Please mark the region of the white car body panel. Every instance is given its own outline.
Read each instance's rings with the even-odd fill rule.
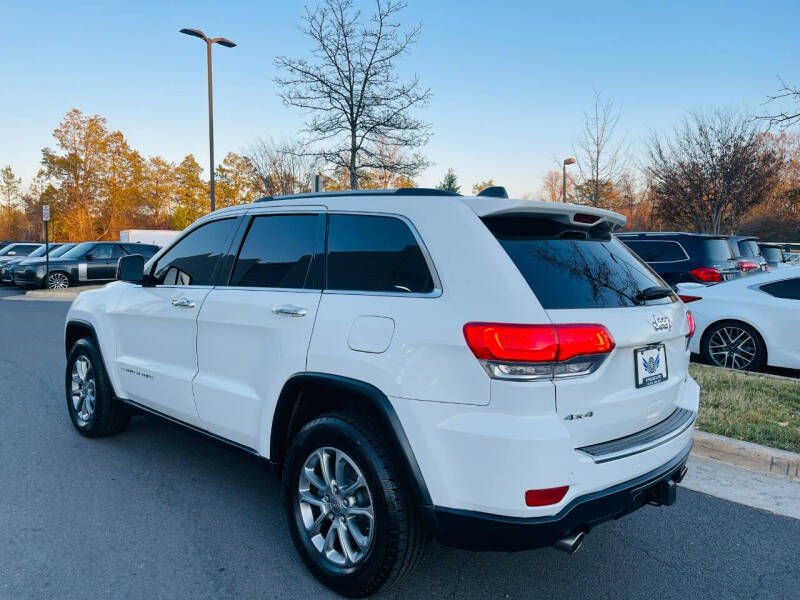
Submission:
[[[282,200],[221,210],[198,221],[192,228],[223,215],[292,212],[308,209],[398,216],[412,225],[428,255],[438,289],[429,295],[181,286],[147,288],[122,282],[79,296],[67,318],[85,320],[95,328],[116,394],[269,456],[272,418],[283,383],[293,374],[304,371],[340,375],[373,385],[388,397],[409,440],[434,505],[518,517],[553,515],[576,497],[639,477],[673,459],[691,443],[691,427],[664,444],[630,457],[597,464],[578,447],[635,433],[665,418],[678,406],[697,413],[698,389],[687,371],[685,307],[679,302],[642,307],[545,311],[515,264],[478,216],[521,212],[546,213],[569,223],[574,213],[592,214],[619,227],[625,218],[615,213],[588,207],[495,198],[354,195]],[[502,381],[490,378],[464,341],[463,324],[478,321],[531,324],[588,322],[606,325],[618,346],[592,375],[554,381]],[[649,388],[635,389],[633,349],[656,342],[666,344],[670,379]],[[569,493],[558,505],[525,507],[524,490],[569,485]],[[303,318],[272,314],[273,305],[299,305],[308,311]],[[670,317],[669,331],[655,331],[650,323],[655,312]],[[182,309],[170,305],[176,294],[190,295],[196,306]],[[597,417],[566,422],[567,413],[595,410]],[[148,264],[158,260],[169,248],[163,248]]]
[[[770,271],[711,286],[692,284],[680,284],[677,289],[683,294],[697,296],[703,299],[689,303],[688,307],[696,319],[697,331],[690,344],[691,352],[700,353],[702,336],[710,326],[721,321],[732,320],[744,322],[754,328],[761,336],[767,348],[767,365],[778,367],[800,369],[800,301],[775,297],[756,288],[767,283],[800,277],[800,267],[793,266],[788,268]]]

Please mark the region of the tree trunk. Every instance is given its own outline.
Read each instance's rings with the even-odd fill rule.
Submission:
[[[350,173],[350,188],[354,190],[358,189],[358,180],[356,166],[357,151],[356,134],[356,130],[352,128],[351,133],[350,165],[349,169]]]

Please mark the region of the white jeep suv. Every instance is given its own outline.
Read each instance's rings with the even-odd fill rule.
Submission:
[[[78,296],[66,319],[66,397],[70,418],[79,432],[91,438],[121,431],[135,412],[151,412],[270,460],[282,477],[288,521],[294,543],[309,569],[324,583],[345,596],[365,596],[402,579],[420,559],[430,534],[449,545],[478,550],[512,551],[551,546],[574,552],[590,528],[648,504],[672,505],[690,448],[700,389],[688,374],[687,343],[693,329],[691,314],[656,274],[613,236],[625,217],[600,209],[489,196],[467,197],[433,190],[343,192],[272,198],[218,211],[201,219],[144,265],[142,257],[125,256],[118,266],[118,282]]]

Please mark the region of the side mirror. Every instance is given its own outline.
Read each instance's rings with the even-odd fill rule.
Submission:
[[[9,251],[7,255],[10,256],[16,256],[16,251]]]
[[[135,255],[127,255],[120,258],[117,267],[117,280],[124,281],[136,284],[142,284],[143,280],[144,262],[144,257],[137,254]]]
[[[84,256],[85,260],[90,262],[94,260],[94,255],[90,253]]]

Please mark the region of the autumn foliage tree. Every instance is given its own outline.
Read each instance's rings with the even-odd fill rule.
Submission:
[[[718,110],[707,115],[697,114],[689,118],[668,137],[654,135],[649,142],[649,172],[657,202],[657,212],[664,222],[687,230],[712,233],[727,233],[734,230],[748,210],[764,202],[773,191],[785,166],[783,157],[778,149],[764,144],[762,134],[752,121],[732,112]]]

